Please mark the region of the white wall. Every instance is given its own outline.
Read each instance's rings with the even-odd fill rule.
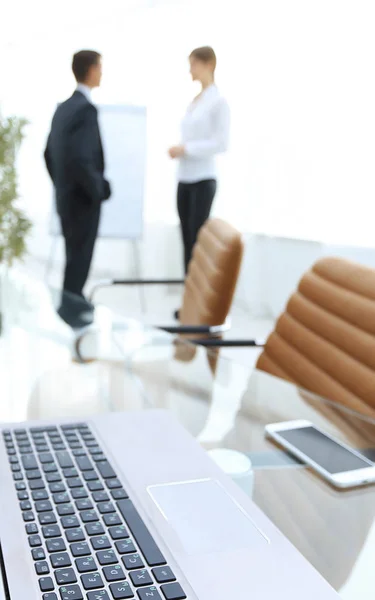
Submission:
[[[105,58],[105,76],[96,100],[108,102],[131,102],[147,104],[150,113],[148,180],[146,219],[150,222],[162,220],[171,224],[176,222],[174,167],[166,156],[166,147],[177,140],[180,115],[197,89],[190,83],[186,57],[194,46],[210,42],[217,50],[219,61],[217,81],[231,104],[233,119],[231,150],[222,165],[220,191],[215,207],[216,213],[240,226],[243,230],[332,242],[369,245],[373,243],[375,183],[373,168],[375,161],[375,79],[372,75],[375,46],[373,31],[375,8],[373,0],[317,0],[310,2],[295,0],[232,1],[188,0],[142,2],[136,11],[134,1],[75,2],[75,19],[68,19],[69,10],[60,15],[60,27],[56,28],[52,2],[37,0],[37,5],[22,7],[26,28],[16,29],[13,18],[0,45],[8,51],[3,65],[0,101],[6,110],[30,117],[29,137],[24,147],[21,180],[26,203],[35,217],[42,218],[50,206],[41,154],[54,104],[71,93],[73,82],[70,72],[70,61],[72,52],[83,45],[100,49]],[[17,0],[6,7],[14,16],[21,5]],[[12,40],[11,46],[4,45],[7,38]]]

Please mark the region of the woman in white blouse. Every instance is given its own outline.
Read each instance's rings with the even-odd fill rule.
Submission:
[[[199,230],[204,223],[208,219],[217,188],[217,176],[215,160],[215,156],[227,150],[229,134],[230,120],[229,106],[215,85],[214,76],[216,65],[216,56],[214,50],[210,47],[203,47],[193,50],[189,58],[192,80],[201,82],[202,90],[189,106],[183,119],[181,128],[182,132],[181,145],[170,147],[169,152],[171,159],[179,159],[177,204],[181,227],[184,250],[184,264],[186,273]]]

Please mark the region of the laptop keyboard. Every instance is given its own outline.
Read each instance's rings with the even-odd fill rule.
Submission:
[[[27,429],[3,430],[2,434],[12,472],[28,544],[38,580],[42,600],[122,600],[132,598],[139,600],[183,600],[187,597],[114,470],[87,424],[81,423],[61,426],[33,427]]]

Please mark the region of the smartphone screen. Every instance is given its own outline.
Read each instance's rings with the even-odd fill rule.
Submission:
[[[300,451],[331,474],[357,470],[372,466],[371,462],[362,459],[328,437],[313,426],[299,428],[277,431],[277,436],[283,439]]]

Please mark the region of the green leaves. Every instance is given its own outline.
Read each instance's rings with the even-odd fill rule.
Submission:
[[[26,120],[15,117],[3,118],[0,117],[0,263],[4,262],[10,265],[16,259],[21,259],[26,250],[26,238],[31,228],[31,223],[22,210],[18,205],[19,196],[18,195],[16,164],[16,156],[24,136],[24,128],[27,124]]]

